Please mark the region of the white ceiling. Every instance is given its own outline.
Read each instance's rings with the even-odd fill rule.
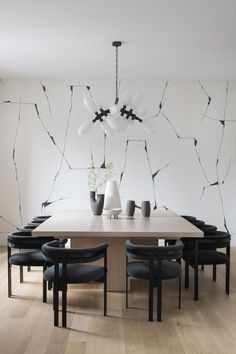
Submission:
[[[229,78],[236,78],[236,0],[77,0],[0,0],[0,77],[27,78],[109,78],[114,76],[114,50],[110,43],[114,40],[121,40],[125,42],[120,51],[120,78],[152,77],[176,79]]]

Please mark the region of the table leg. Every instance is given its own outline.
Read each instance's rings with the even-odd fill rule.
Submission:
[[[195,257],[194,274],[194,300],[197,301],[198,299],[198,241],[199,240],[195,239]]]
[[[99,244],[108,243],[107,258],[107,266],[108,270],[107,277],[107,291],[125,291],[125,239],[114,239],[114,240],[102,238],[88,238],[90,239],[84,238],[71,238],[71,248],[80,248],[93,247]]]
[[[71,248],[84,248],[97,246],[99,244],[106,243],[109,245],[107,251],[107,267],[108,271],[107,276],[107,291],[121,291],[125,292],[126,284],[126,260],[125,239],[119,238],[114,239],[110,238],[86,237],[82,237],[80,238],[71,238]],[[156,244],[154,239],[147,240],[139,239],[133,239],[136,243],[145,244]],[[99,260],[97,263],[101,265],[104,263]]]

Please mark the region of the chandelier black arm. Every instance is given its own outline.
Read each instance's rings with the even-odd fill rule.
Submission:
[[[102,118],[109,116],[107,115],[111,112],[110,111],[109,109],[103,110],[101,107],[100,112],[95,112],[95,118],[92,120],[93,122],[94,123],[99,120],[101,121],[99,122],[103,122],[104,119]]]
[[[120,111],[121,111],[121,116],[127,115],[126,116],[125,118],[127,119],[131,118],[132,120],[136,120],[140,122],[140,124],[143,120],[136,115],[134,114],[132,109],[130,110],[126,110],[126,106],[123,106]]]
[[[125,116],[125,117],[127,120],[130,119],[139,121],[141,123],[144,121],[136,115],[134,114],[132,109],[128,110],[126,110],[126,106],[124,106],[120,109],[121,115],[121,116]],[[103,110],[101,107],[100,112],[95,112],[95,118],[92,120],[94,124],[97,121],[103,122],[104,120],[103,118],[108,116],[109,113],[110,115],[110,110],[108,109]]]

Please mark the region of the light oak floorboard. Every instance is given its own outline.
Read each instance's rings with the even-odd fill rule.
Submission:
[[[190,287],[187,291],[182,286],[182,310],[177,309],[178,285],[176,280],[166,281],[163,287],[163,303],[162,322],[148,322],[147,305],[148,307],[147,287],[145,283],[135,282],[129,295],[129,309],[125,309],[125,297],[123,293],[108,293],[108,317],[103,317],[103,293],[101,288],[89,289],[76,289],[72,288],[68,290],[68,329],[57,328],[53,327],[52,291],[48,291],[48,304],[42,304],[42,270],[35,268],[29,273],[24,269],[24,284],[19,284],[19,267],[13,267],[12,274],[13,291],[14,297],[7,299],[7,277],[6,248],[0,247],[0,354],[114,354],[152,354],[161,353],[172,354],[185,353],[189,354],[202,353],[235,353],[236,343],[236,248],[232,248],[231,275],[231,293],[229,297],[224,293],[225,279],[225,271],[224,266],[217,267],[217,282],[212,282],[212,267],[205,267],[205,272],[199,271],[199,290],[200,296],[198,302],[193,301],[193,270],[190,271]],[[156,318],[156,290],[154,296],[154,318]]]

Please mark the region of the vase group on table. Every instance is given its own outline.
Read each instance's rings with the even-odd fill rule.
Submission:
[[[133,217],[135,212],[135,208],[141,209],[142,215],[145,217],[149,217],[151,212],[151,208],[150,201],[142,201],[141,206],[136,205],[134,200],[128,200],[126,206],[126,212],[127,216],[132,217]]]
[[[108,181],[106,185],[105,195],[103,194],[97,194],[97,196],[95,191],[90,191],[90,201],[92,210],[94,215],[101,215],[103,211],[104,210],[109,219],[113,216],[115,217],[113,218],[118,218],[118,214],[122,211],[121,206],[121,202],[118,187],[116,181]]]

